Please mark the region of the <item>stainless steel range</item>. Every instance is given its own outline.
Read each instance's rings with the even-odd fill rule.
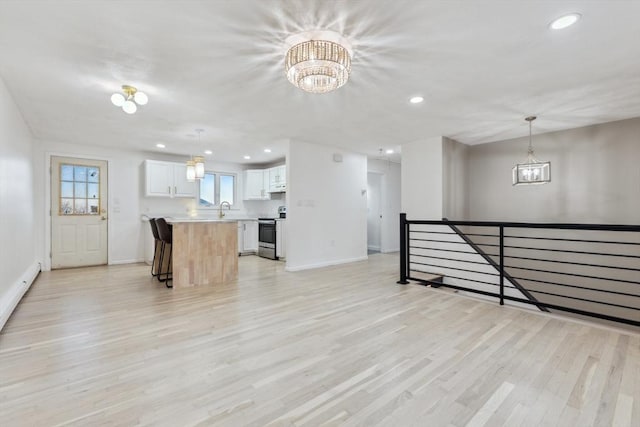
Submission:
[[[274,218],[258,218],[259,231],[258,256],[276,260],[278,258],[276,255],[276,222]]]

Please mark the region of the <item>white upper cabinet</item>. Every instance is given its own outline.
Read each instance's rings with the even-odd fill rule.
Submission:
[[[269,169],[269,192],[286,192],[286,165],[279,166]]]
[[[150,197],[194,197],[196,194],[196,187],[195,182],[189,182],[186,178],[186,165],[179,163],[149,160],[145,160],[144,164],[145,176],[145,196]]]
[[[244,200],[267,200],[271,198],[267,187],[269,183],[268,179],[268,170],[266,171],[261,169],[259,170],[246,170],[244,173]],[[265,174],[267,179],[265,181]]]

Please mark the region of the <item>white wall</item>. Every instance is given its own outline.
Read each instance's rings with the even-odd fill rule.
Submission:
[[[35,234],[36,213],[34,209],[33,172],[32,150],[33,146],[31,133],[18,108],[1,78],[0,81],[0,330],[21,297],[28,288],[39,269],[35,243]]]
[[[401,211],[401,165],[397,163],[373,159],[369,159],[367,163],[368,171],[382,174],[381,180],[382,188],[382,210],[381,239],[380,250],[382,253],[399,251],[399,215]]]
[[[367,161],[365,156],[336,148],[294,141],[290,143],[287,159],[288,202],[287,229],[288,237],[287,270],[298,270],[367,259],[366,210]],[[342,154],[343,162],[333,162],[333,153]]]
[[[48,215],[49,202],[47,198],[49,161],[51,155],[104,159],[109,161],[109,263],[142,262],[145,257],[145,239],[148,233],[149,224],[141,221],[142,214],[157,216],[164,215],[174,216],[191,214],[197,207],[195,199],[175,198],[177,199],[144,197],[144,181],[142,163],[146,159],[184,162],[186,157],[166,155],[160,153],[132,151],[51,141],[36,141],[34,157],[35,161],[35,190],[36,200],[35,213],[37,221],[36,246],[39,254],[45,261],[45,269],[49,268],[49,245],[50,227]],[[238,173],[238,200],[234,207],[234,214],[243,212],[242,193],[242,169],[239,164],[217,163],[208,161],[205,169],[226,172]],[[214,210],[200,209],[198,215],[216,215]]]
[[[469,178],[468,174],[469,164],[469,146],[448,138],[443,138],[443,217],[453,220],[464,220],[468,219],[469,213],[468,199],[469,195]]]
[[[401,173],[402,177],[401,206],[402,212],[407,213],[408,220],[441,220],[443,216],[443,137],[432,137],[422,140],[402,145],[402,164]]]
[[[513,187],[511,183],[511,167],[526,160],[528,137],[474,146],[469,147],[469,203],[470,215],[473,220],[499,220],[533,222],[611,223],[640,224],[640,118],[627,120],[537,135],[533,135],[533,147],[537,158],[544,161],[551,161],[551,184]]]

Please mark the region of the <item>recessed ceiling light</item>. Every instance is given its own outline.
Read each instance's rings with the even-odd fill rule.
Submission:
[[[247,160],[251,159],[251,156],[247,155],[245,155],[243,156],[245,160]]]
[[[386,154],[393,154],[394,152],[395,151],[391,149],[387,149],[386,152]]]
[[[207,155],[211,155],[212,153],[212,151],[210,150],[206,150],[203,152]]]
[[[266,153],[271,153],[271,149],[267,148],[265,148],[264,151]]]
[[[566,28],[576,23],[582,16],[578,13],[572,13],[560,17],[556,19],[550,24],[550,28],[555,30],[562,29]]]
[[[165,148],[165,145],[161,143],[159,143],[155,145],[157,146],[155,147],[160,148]]]
[[[417,104],[423,102],[424,100],[425,99],[421,96],[414,96],[409,99],[409,102],[413,104]]]

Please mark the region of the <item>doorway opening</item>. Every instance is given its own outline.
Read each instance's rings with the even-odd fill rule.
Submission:
[[[368,254],[372,254],[380,252],[381,248],[382,210],[382,174],[370,172],[367,175],[367,246]]]

